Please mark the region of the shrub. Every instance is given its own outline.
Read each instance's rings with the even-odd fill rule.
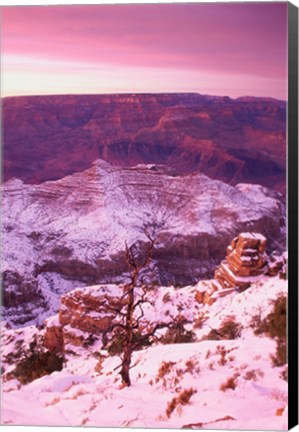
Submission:
[[[241,334],[243,328],[241,324],[237,323],[234,316],[229,316],[224,320],[219,328],[220,329],[212,329],[209,333],[204,339],[211,340],[219,340],[223,339],[230,340],[240,338]]]
[[[13,372],[15,377],[23,384],[29,383],[45,375],[47,375],[55,371],[61,371],[63,367],[63,358],[55,352],[36,350],[25,356],[17,365]]]
[[[222,337],[219,333],[218,330],[214,329],[213,329],[205,336],[203,336],[202,340],[212,340],[217,341],[222,339]]]
[[[286,297],[281,294],[273,303],[273,309],[271,313],[266,317],[266,333],[268,333],[271,338],[275,338],[286,339]]]
[[[173,398],[167,405],[166,411],[166,415],[169,419],[174,410],[180,405],[187,405],[189,402],[192,395],[196,393],[196,390],[192,388],[188,389],[186,389],[181,392],[178,396]]]
[[[283,295],[279,295],[277,299],[272,302],[273,308],[271,312],[262,321],[260,314],[253,316],[250,325],[256,335],[265,334],[272,338],[284,338],[286,335],[286,297]]]
[[[211,354],[211,352],[209,349],[206,353],[205,359],[206,358],[207,360],[210,356]]]
[[[175,325],[168,329],[164,336],[161,338],[161,342],[164,344],[181,343],[191,343],[195,341],[196,337],[195,333],[191,330],[186,330],[183,324],[181,323],[176,323]]]
[[[177,398],[173,398],[170,402],[168,402],[166,409],[166,416],[169,418],[177,406],[178,405]]]
[[[216,353],[219,354],[220,354],[220,361],[219,359],[218,363],[220,366],[224,366],[227,362],[226,356],[227,352],[225,348],[226,347],[220,346],[218,346],[217,349]]]
[[[185,364],[186,366],[186,372],[189,372],[191,374],[193,373],[196,365],[194,361],[192,359],[188,359],[190,360],[187,360]]]
[[[61,398],[57,396],[58,397],[53,398],[50,402],[46,402],[45,405],[47,407],[55,405],[61,401]]]
[[[198,316],[194,318],[194,328],[198,329],[202,329],[204,323],[207,319],[207,317],[203,314],[199,314]]]
[[[163,303],[167,303],[171,301],[172,297],[171,299],[171,295],[168,291],[167,293],[165,293],[162,299]]]
[[[287,404],[288,400],[288,395],[286,391],[284,391],[277,389],[273,389],[271,393],[271,397],[275,400],[276,400],[285,404]]]
[[[249,324],[250,328],[252,328],[255,335],[258,336],[266,332],[266,328],[265,321],[262,320],[260,314],[255,314],[257,315],[252,316],[251,320]]]
[[[280,374],[280,378],[286,381],[287,383],[288,381],[288,368],[286,367]]]
[[[222,383],[220,386],[220,390],[224,392],[229,389],[234,390],[237,386],[237,379],[239,375],[237,374],[236,374],[233,376],[228,378],[226,382]]]
[[[215,370],[214,365],[215,363],[214,362],[210,362],[208,366],[210,370]]]
[[[125,339],[125,333],[119,333],[121,334],[114,335],[107,348],[108,353],[112,356],[119,355],[122,353],[126,342]],[[142,337],[142,335],[140,331],[135,331],[133,334],[133,339],[132,344],[137,343]],[[149,346],[152,344],[151,343],[148,339],[147,341],[143,341],[142,344],[139,349],[141,349],[144,347]],[[139,348],[134,349],[137,351],[138,349]]]
[[[157,383],[162,379],[166,376],[165,375],[169,374],[173,367],[176,363],[171,361],[167,362],[163,361],[159,368],[156,378],[156,383]]]
[[[245,373],[244,378],[246,380],[251,380],[255,382],[257,381],[258,377],[262,378],[264,375],[264,374],[261,370],[257,369],[251,369],[253,370],[249,370]]]
[[[192,388],[188,389],[186,389],[181,392],[178,397],[178,403],[182,405],[184,405],[188,404],[192,395],[196,393],[196,390]]]
[[[251,327],[253,328],[255,335],[265,334],[276,341],[276,350],[275,355],[272,355],[271,358],[273,366],[281,366],[287,363],[287,352],[286,329],[286,308],[287,300],[285,295],[280,295],[272,302],[273,306],[272,311],[262,320],[260,316],[254,316],[251,322]]]
[[[219,332],[223,335],[225,339],[236,339],[240,337],[241,336],[242,328],[243,328],[241,324],[237,323],[234,316],[232,316],[226,318],[219,329]]]
[[[280,295],[273,303],[273,309],[271,313],[266,317],[267,327],[267,332],[271,338],[274,338],[276,342],[276,350],[275,355],[271,356],[273,366],[283,366],[287,361],[287,349],[286,326],[286,312],[287,300],[284,295]]]
[[[273,366],[277,367],[285,365],[287,361],[287,353],[286,338],[276,338],[276,350],[275,354],[271,356],[271,358]]]

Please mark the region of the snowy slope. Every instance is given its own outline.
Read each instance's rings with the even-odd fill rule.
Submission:
[[[167,306],[176,309],[179,303],[185,315],[191,318],[199,311],[207,317],[202,329],[193,328],[197,335],[197,341],[193,343],[162,345],[158,344],[134,353],[131,372],[132,387],[121,388],[117,367],[119,363],[118,357],[109,357],[99,343],[85,350],[77,347],[77,355],[69,355],[63,370],[41,378],[24,386],[15,380],[4,382],[2,388],[2,423],[20,425],[72,425],[129,427],[180,428],[187,425],[205,429],[248,429],[287,430],[287,384],[280,376],[285,367],[272,367],[271,356],[275,351],[275,341],[266,337],[254,335],[249,325],[252,317],[259,312],[263,318],[271,311],[272,305],[271,301],[286,293],[287,282],[277,277],[265,277],[242,293],[233,293],[216,301],[212,306],[196,304],[194,292],[205,282],[178,290],[170,287],[157,290],[154,307],[146,312],[154,320],[164,318],[165,304],[163,298],[165,291],[169,292],[171,300]],[[212,328],[218,328],[225,317],[232,315],[243,327],[240,338],[233,340],[202,340]],[[17,340],[28,342],[36,329],[32,326],[16,330],[4,328],[2,339],[4,344],[3,359],[8,352],[13,351]],[[187,404],[177,404],[171,412],[169,403],[187,389],[193,389],[194,393]],[[236,386],[234,390],[223,387],[229,378],[233,378]],[[98,353],[105,357],[100,368]],[[4,367],[9,368],[4,361]]]

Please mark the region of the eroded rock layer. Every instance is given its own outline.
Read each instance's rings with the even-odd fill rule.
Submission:
[[[67,345],[78,346],[83,346],[86,344],[91,343],[93,339],[103,334],[111,325],[116,315],[115,308],[120,306],[121,288],[115,285],[105,285],[101,286],[92,286],[81,289],[76,289],[62,296],[59,310],[59,314],[52,317],[47,320],[44,341],[44,346],[50,350],[62,352]]]
[[[89,168],[98,157],[117,166],[133,166],[139,163],[165,164],[175,169],[178,174],[194,172],[199,172],[234,185],[238,183],[258,183],[284,192],[286,180],[286,103],[274,99],[214,97],[188,93],[182,94],[74,95],[18,97],[5,98],[3,102],[3,172],[4,180],[16,177],[28,183],[37,183],[62,178],[67,175]]]
[[[266,238],[259,233],[251,233],[245,232],[234,238],[229,246],[228,245],[226,259],[221,262],[220,266],[216,269],[214,277],[215,279],[214,284],[215,288],[221,287],[225,289],[234,288],[244,289],[249,287],[252,283],[257,281],[259,276],[265,273],[268,269],[269,258],[266,252]]]
[[[261,186],[240,184],[233,187],[200,174],[177,176],[168,168],[155,165],[139,165],[133,168],[118,168],[97,160],[90,169],[56,181],[35,185],[24,184],[21,180],[13,179],[5,183],[2,192],[3,203],[2,210],[2,272],[13,277],[7,277],[4,289],[5,304],[13,322],[13,307],[17,318],[22,314],[22,304],[33,305],[35,300],[41,304],[40,295],[47,306],[44,309],[47,315],[57,311],[59,298],[64,293],[79,286],[100,283],[116,283],[126,281],[129,271],[125,258],[125,246],[135,244],[141,252],[146,251],[149,241],[146,232],[150,232],[155,241],[152,263],[145,276],[147,281],[163,285],[195,283],[198,279],[211,276],[216,265],[224,258],[227,244],[241,231],[258,232],[268,237],[270,251],[280,243],[284,249],[284,232],[282,225],[284,209],[274,194]],[[29,282],[30,286],[27,297],[23,295]],[[39,313],[39,319],[44,319],[43,314]]]

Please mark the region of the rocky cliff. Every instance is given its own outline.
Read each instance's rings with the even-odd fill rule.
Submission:
[[[23,304],[31,305],[35,302],[44,310],[38,314],[40,321],[57,310],[59,298],[63,293],[78,286],[100,283],[122,282],[127,280],[128,269],[125,258],[125,245],[136,244],[141,252],[145,250],[148,242],[147,229],[155,240],[152,265],[146,277],[152,282],[165,285],[194,283],[200,278],[211,276],[216,265],[225,257],[226,246],[240,231],[258,232],[268,237],[270,250],[279,247],[279,241],[284,249],[283,224],[284,208],[271,192],[261,186],[240,184],[233,187],[200,174],[177,176],[168,168],[155,165],[140,165],[133,168],[116,168],[102,161],[96,161],[92,168],[56,181],[35,185],[24,184],[21,180],[12,179],[5,183],[2,189],[2,270],[4,283],[3,304],[11,322],[24,322]]]
[[[55,180],[90,167],[93,161],[100,158],[118,166],[133,166],[139,163],[165,164],[175,169],[178,174],[194,172],[200,172],[233,185],[241,182],[256,183],[285,192],[286,158],[286,103],[272,99],[213,97],[196,94],[135,94],[129,95],[75,95],[20,97],[5,98],[3,102],[3,169],[4,181],[16,176],[27,183],[39,183],[49,180]]]

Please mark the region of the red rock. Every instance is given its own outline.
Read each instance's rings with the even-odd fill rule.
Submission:
[[[175,168],[179,174],[199,171],[209,176],[234,185],[238,183],[258,183],[285,192],[286,130],[286,102],[255,98],[233,100],[229,98],[204,96],[197,94],[144,94],[140,95],[78,95],[9,97],[3,100],[3,172],[4,180],[16,177],[28,183],[36,183],[57,179],[90,167],[93,161],[100,158],[114,165],[131,166],[141,163],[165,164]]]
[[[227,250],[227,255],[225,260],[221,262],[220,266],[216,270],[214,275],[215,281],[212,285],[219,290],[219,283],[222,288],[227,289],[233,287],[248,288],[254,280],[267,271],[267,267],[268,257],[265,251],[266,247],[266,239],[263,235],[255,233],[241,233],[238,237],[234,238]]]
[[[59,322],[57,318],[58,317],[53,317],[46,321],[46,328],[44,338],[44,345],[48,350],[58,352],[62,352],[64,344],[62,331],[62,327]]]
[[[109,291],[111,287],[115,292],[115,285],[98,285],[80,289],[76,289],[66,294],[61,297],[61,304],[58,315],[48,320],[46,326],[44,344],[48,349],[63,352],[67,345],[82,346],[89,343],[91,336],[99,336],[109,328],[116,315],[111,308],[119,307],[119,298],[115,296]]]

